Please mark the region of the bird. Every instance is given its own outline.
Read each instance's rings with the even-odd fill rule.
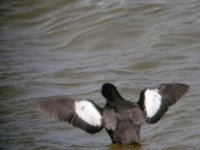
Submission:
[[[116,86],[110,83],[105,83],[102,85],[101,92],[102,96],[104,97],[106,101],[105,105],[101,107],[92,100],[88,99],[75,99],[70,97],[60,98],[52,98],[40,99],[36,101],[36,105],[40,111],[44,111],[61,121],[64,121],[91,134],[94,134],[99,132],[104,128],[107,132],[113,144],[125,144],[127,145],[140,144],[140,128],[144,123],[150,124],[154,124],[158,122],[161,118],[167,111],[171,105],[175,104],[189,89],[189,85],[180,83],[164,83],[157,85],[159,86],[145,88],[140,91],[139,100],[135,102],[129,101],[122,97],[118,90]]]

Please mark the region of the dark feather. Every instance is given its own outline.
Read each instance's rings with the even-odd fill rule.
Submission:
[[[175,83],[173,84],[162,84],[158,86],[158,89],[164,100],[168,105],[169,106],[170,106],[177,102],[181,97],[185,95],[185,93],[189,90],[189,86],[185,84]]]
[[[140,93],[140,97],[138,103],[138,104],[145,113],[145,107],[144,103],[145,99],[145,94],[146,90],[151,89],[157,89],[162,98],[161,101],[161,105],[156,113],[152,118],[146,117],[146,122],[149,123],[154,123],[158,122],[168,109],[168,107],[174,104],[175,103],[188,91],[189,87],[188,85],[184,84],[176,83],[172,83],[174,84],[161,84],[156,88],[147,88],[143,89]]]
[[[80,118],[76,113],[74,109],[74,104],[75,100],[72,100],[74,99],[67,97],[69,98],[56,99],[58,98],[49,98],[46,100],[38,100],[36,103],[39,109],[48,113],[52,116],[62,121],[66,121],[75,126],[76,127],[80,128],[89,133],[96,133],[102,130],[103,126],[96,126],[89,124]],[[99,107],[93,103],[94,106],[99,108],[98,109],[100,112],[100,110],[102,111],[100,107]]]

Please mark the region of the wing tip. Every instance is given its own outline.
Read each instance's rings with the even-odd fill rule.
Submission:
[[[39,112],[44,113],[54,118],[54,119],[61,120],[58,116],[57,112],[58,114],[58,112],[51,107],[48,106],[52,106],[48,103],[48,100],[46,99],[44,100],[40,99],[36,101],[35,102],[34,104],[35,106]]]

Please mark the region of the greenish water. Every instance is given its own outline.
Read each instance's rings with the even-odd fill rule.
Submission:
[[[31,149],[38,150],[42,149],[103,150],[127,150],[131,149],[150,150],[198,150],[200,146],[200,121],[198,117],[200,113],[199,91],[200,87],[200,0],[89,0],[26,0],[16,1],[0,0],[0,7],[0,149]],[[153,86],[166,82],[181,82],[189,84],[191,88],[188,94],[178,103],[170,108],[167,114],[155,125],[144,125],[141,130],[141,139],[144,144],[140,147],[130,147],[115,145],[110,145],[111,141],[105,131],[92,135],[86,133],[65,123],[56,121],[48,116],[37,111],[34,104],[36,98],[68,95],[77,98],[88,98],[103,106],[105,102],[100,93],[101,85],[105,82],[110,82],[116,85],[124,97],[133,101],[137,101],[141,89],[148,86]]]

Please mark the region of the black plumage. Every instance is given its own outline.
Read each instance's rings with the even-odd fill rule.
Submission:
[[[101,92],[103,96],[106,100],[106,105],[102,108],[90,100],[75,100],[71,98],[56,99],[54,98],[43,100],[38,100],[37,103],[39,109],[47,112],[62,121],[66,121],[75,126],[76,127],[80,128],[89,133],[96,133],[101,131],[104,127],[111,139],[113,143],[122,144],[136,144],[140,143],[140,126],[146,122],[149,123],[155,123],[161,119],[161,118],[172,104],[176,103],[188,90],[189,86],[185,84],[176,83],[168,84],[161,84],[157,87],[153,88],[145,88],[140,92],[140,96],[138,102],[133,102],[125,100],[120,94],[117,89],[114,85],[109,83],[105,83],[102,87]]]

